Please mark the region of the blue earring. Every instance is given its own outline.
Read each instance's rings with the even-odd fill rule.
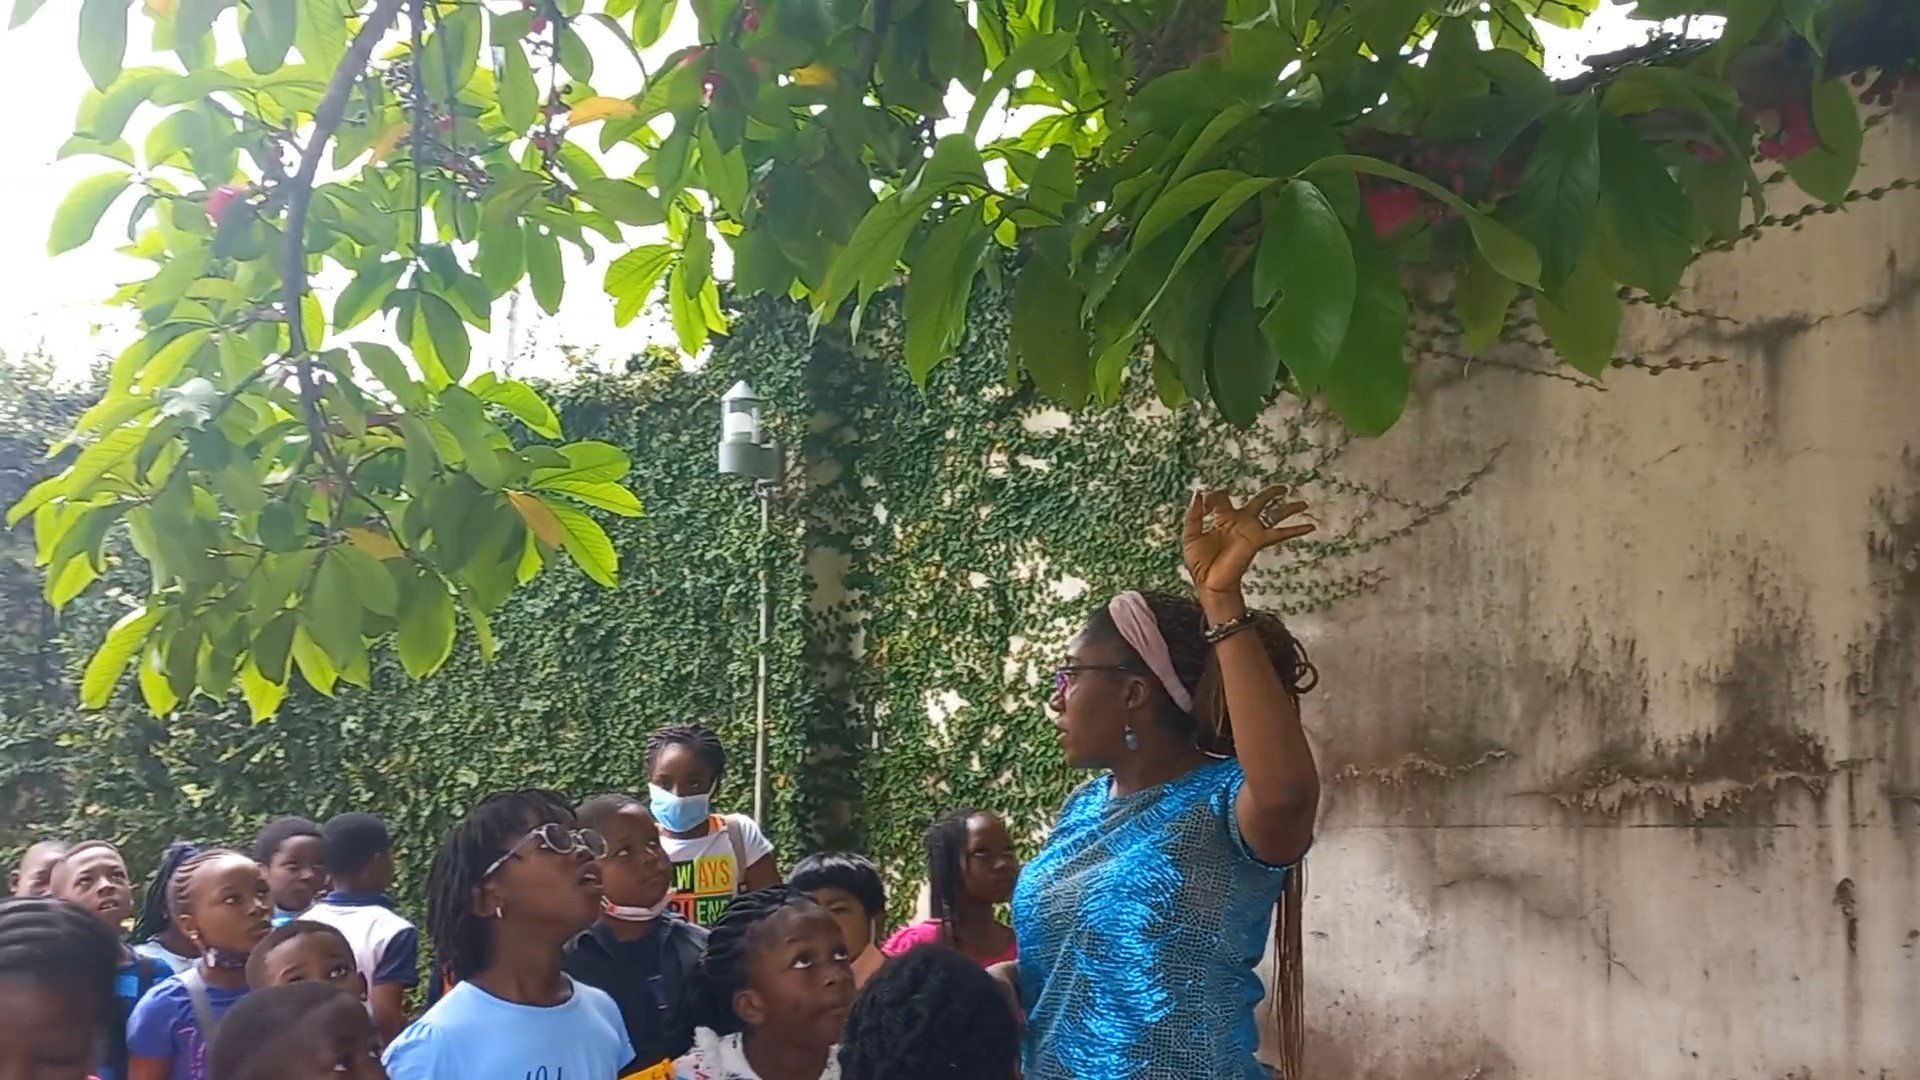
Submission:
[[[1129,724],[1124,730],[1124,741],[1128,750],[1136,752],[1139,748],[1139,740],[1137,734]]]

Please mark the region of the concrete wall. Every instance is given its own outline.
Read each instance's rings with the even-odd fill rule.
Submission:
[[[1388,437],[1355,450],[1347,467],[1408,496],[1447,489],[1503,447],[1494,469],[1468,499],[1382,556],[1386,584],[1307,626],[1324,679],[1308,710],[1327,781],[1322,831],[1308,881],[1307,1019],[1315,1080],[1920,1077],[1920,506],[1920,193],[1898,192],[1698,263],[1681,300],[1737,323],[1630,310],[1628,351],[1651,358],[1724,359],[1694,372],[1611,371],[1604,392],[1491,366],[1427,361],[1416,409]],[[1920,127],[1907,115],[1876,130],[1860,187],[1920,172]],[[1776,214],[1808,201],[1789,185],[1772,187]],[[1496,359],[1542,364],[1522,349]]]

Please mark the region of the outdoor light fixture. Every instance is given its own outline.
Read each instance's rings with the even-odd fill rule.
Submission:
[[[721,399],[721,437],[718,447],[718,467],[720,474],[744,476],[754,481],[754,496],[759,502],[763,553],[770,528],[771,509],[781,465],[779,449],[762,426],[761,401],[753,389],[745,380],[736,383]],[[766,763],[768,728],[769,658],[772,622],[772,609],[769,572],[763,555],[760,570],[759,641],[756,688],[756,728],[753,790],[753,815],[756,821],[765,821]]]

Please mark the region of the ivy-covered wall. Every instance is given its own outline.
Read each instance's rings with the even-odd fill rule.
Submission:
[[[774,304],[751,307],[704,371],[641,357],[628,375],[579,379],[554,392],[569,438],[602,438],[629,449],[644,518],[608,521],[621,555],[620,587],[603,591],[568,566],[543,574],[494,621],[505,652],[493,665],[462,654],[441,675],[416,684],[388,656],[376,665],[372,688],[329,700],[305,691],[271,723],[252,725],[243,707],[204,705],[163,722],[143,714],[130,687],[103,713],[76,712],[66,680],[126,601],[99,588],[56,621],[37,599],[28,537],[10,536],[0,581],[6,639],[1,849],[45,832],[112,836],[144,862],[172,835],[243,840],[270,815],[368,809],[389,818],[405,846],[403,894],[417,900],[429,852],[461,811],[490,789],[540,783],[578,794],[641,786],[644,737],[663,723],[702,720],[723,730],[737,761],[726,803],[744,808],[750,799],[758,559],[767,559],[775,589],[769,827],[787,862],[817,845],[851,845],[879,856],[901,884],[917,877],[919,833],[938,812],[963,803],[997,807],[1037,839],[1070,786],[1043,703],[1063,643],[1097,599],[1121,587],[1175,585],[1179,566],[1174,530],[1195,477],[1251,485],[1263,479],[1343,490],[1333,469],[1346,443],[1298,414],[1246,433],[1150,403],[1070,419],[1005,383],[1005,309],[990,299],[974,307],[962,363],[943,366],[923,393],[903,376],[898,305],[877,299],[859,339],[809,334],[803,310]],[[790,463],[766,544],[744,482],[715,475],[718,396],[738,377],[749,378],[767,401]],[[1302,545],[1262,585],[1299,611],[1369,587],[1364,554],[1421,518],[1429,508],[1385,499],[1355,532]],[[33,399],[36,422],[15,427],[15,460],[30,460],[59,427],[66,401]],[[29,477],[8,471],[0,500],[12,501]],[[130,560],[115,571],[123,581],[142,571]]]

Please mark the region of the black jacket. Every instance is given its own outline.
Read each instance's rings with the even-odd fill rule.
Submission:
[[[690,1047],[680,1019],[681,1003],[694,968],[704,951],[709,932],[670,912],[663,912],[653,933],[644,940],[643,946],[656,950],[658,976],[649,980],[637,966],[619,956],[625,950],[598,921],[567,944],[563,969],[575,979],[610,994],[621,1011],[635,1054],[634,1064],[644,1067],[679,1056]]]

